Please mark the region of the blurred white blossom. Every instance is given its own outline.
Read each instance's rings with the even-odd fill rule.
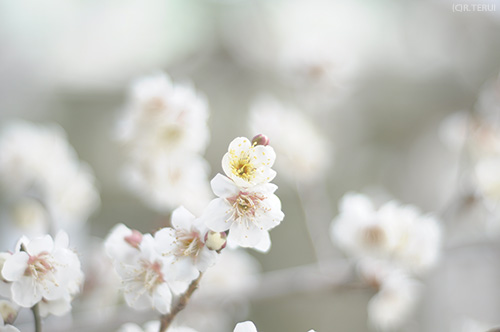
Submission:
[[[56,231],[61,228],[70,231],[88,219],[90,215],[98,206],[100,201],[93,174],[87,165],[79,161],[75,151],[68,143],[64,131],[58,126],[42,126],[20,121],[5,123],[0,134],[0,180],[5,207],[9,212],[5,217],[12,221],[16,227],[26,234],[31,235],[40,235],[49,231]]]
[[[160,211],[168,211],[182,204],[198,214],[210,198],[207,176],[209,168],[202,156],[209,141],[209,130],[207,124],[209,112],[206,100],[189,85],[173,84],[166,74],[161,73],[139,79],[133,83],[130,89],[128,103],[118,123],[117,139],[124,145],[128,159],[123,177],[130,188],[150,206]]]
[[[268,96],[256,99],[252,105],[250,110],[249,123],[252,133],[266,133],[277,155],[276,167],[280,173],[290,181],[299,181],[304,182],[316,180],[322,177],[332,164],[333,150],[326,138],[307,115],[292,107],[282,105],[277,99]]]
[[[385,260],[395,265],[416,273],[420,273],[426,271],[436,263],[439,256],[441,244],[441,229],[437,220],[430,216],[422,216],[416,208],[409,205],[405,206],[393,201],[387,202],[377,210],[369,198],[361,194],[350,193],[344,196],[340,204],[340,215],[334,219],[331,229],[332,240],[347,253],[358,258],[368,257]]]

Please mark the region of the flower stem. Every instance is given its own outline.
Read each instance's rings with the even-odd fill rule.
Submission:
[[[172,309],[170,313],[162,315],[160,319],[161,323],[159,332],[165,332],[168,328],[178,313],[185,308],[190,298],[194,292],[198,287],[198,286],[203,274],[201,272],[197,279],[193,280],[186,291],[178,300],[176,305]]]
[[[41,319],[39,312],[39,307],[37,302],[31,309],[33,313],[34,319],[35,328],[35,332],[42,332],[42,328]]]

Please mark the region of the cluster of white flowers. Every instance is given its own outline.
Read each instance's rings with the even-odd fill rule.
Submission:
[[[2,219],[8,222],[2,222],[2,227],[9,227],[13,229],[3,229],[2,234],[8,238],[2,239],[8,244],[13,237],[9,231],[16,231],[30,236],[41,235],[53,230],[64,229],[69,230],[79,225],[86,220],[99,204],[99,195],[94,184],[94,177],[89,167],[78,160],[76,153],[72,147],[67,142],[64,131],[59,126],[40,126],[20,121],[7,123],[3,128],[0,135],[0,186],[3,197],[3,208]]]
[[[272,147],[268,146],[268,138],[262,135],[257,135],[251,143],[247,138],[241,137],[234,139],[230,144],[227,153],[223,156],[222,167],[226,175],[217,174],[211,182],[212,190],[218,198],[211,201],[201,217],[208,227],[215,232],[224,232],[229,230],[227,241],[230,246],[237,246],[254,248],[263,252],[267,252],[271,245],[269,230],[277,226],[284,218],[279,199],[274,193],[278,187],[270,182],[277,174],[272,168],[275,161],[276,155]]]
[[[122,280],[126,303],[136,309],[149,309],[153,308],[163,314],[170,312],[173,294],[177,295],[185,291],[191,281],[195,279],[210,266],[214,264],[216,259],[216,252],[208,248],[205,240],[208,236],[208,229],[201,224],[199,219],[197,219],[184,208],[180,207],[173,212],[172,217],[173,228],[167,227],[156,232],[154,236],[150,234],[142,234],[136,230],[132,230],[121,224],[116,225],[106,240],[105,245],[108,254],[114,261],[115,268]]]
[[[378,288],[379,292],[372,300],[369,305],[369,315],[373,324],[386,330],[399,327],[409,315],[415,302],[418,288],[418,282],[412,279],[412,275],[421,275],[435,265],[439,256],[441,244],[441,229],[438,221],[433,216],[422,216],[414,206],[403,206],[393,201],[387,202],[377,210],[373,203],[366,195],[350,193],[344,196],[340,204],[340,213],[332,223],[331,232],[332,240],[343,250],[358,261],[361,273],[366,280]]]
[[[39,314],[44,317],[50,314],[61,316],[71,311],[71,302],[75,295],[79,293],[84,277],[78,257],[75,252],[68,248],[69,244],[68,235],[63,231],[59,231],[54,240],[50,235],[29,239],[23,236],[16,246],[14,253],[1,253],[1,278],[2,282],[1,295],[9,299],[19,306],[25,308],[30,308],[38,304]]]
[[[320,174],[324,174],[324,171],[331,166],[332,150],[328,145],[328,142],[311,120],[303,113],[291,107],[285,107],[276,99],[268,96],[257,99],[251,106],[249,122],[251,131],[256,133],[265,132],[273,143],[276,153],[279,157],[276,163],[277,169],[290,181],[312,181],[319,178]]]
[[[173,84],[166,74],[161,73],[140,79],[132,84],[129,94],[129,102],[119,121],[117,139],[126,147],[128,160],[124,178],[131,189],[148,204],[159,211],[167,211],[181,205],[186,206],[189,210],[197,213],[201,212],[210,198],[207,175],[209,168],[207,163],[202,156],[209,141],[209,132],[207,124],[209,112],[206,100],[189,85]]]

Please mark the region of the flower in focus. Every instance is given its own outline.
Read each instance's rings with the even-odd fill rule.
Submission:
[[[155,238],[162,246],[161,252],[164,257],[172,257],[170,276],[174,280],[191,281],[197,278],[200,272],[205,272],[207,268],[215,264],[217,256],[216,251],[209,249],[205,244],[205,236],[209,230],[202,221],[198,219],[182,206],[172,212],[171,221],[173,228],[163,228],[155,233]]]
[[[271,97],[263,97],[256,100],[251,107],[249,119],[250,127],[251,131],[256,133],[263,132],[267,134],[272,143],[278,157],[276,163],[276,167],[280,173],[284,175],[289,181],[312,181],[321,177],[331,165],[332,154],[332,150],[325,138],[306,115],[293,108],[284,106],[277,100]]]
[[[273,147],[260,145],[254,145],[246,138],[242,137],[238,137],[231,142],[229,146],[228,151],[223,157],[222,162],[222,167],[226,175],[235,182],[236,185],[242,187],[249,187],[269,182],[276,176],[276,172],[271,169],[275,161],[276,157]]]
[[[41,235],[51,229],[61,229],[69,230],[85,221],[99,204],[99,196],[94,183],[94,177],[89,167],[85,164],[79,161],[74,150],[67,142],[65,132],[58,126],[41,126],[19,121],[7,123],[2,129],[0,136],[0,186],[7,203],[6,209],[10,211],[9,218],[25,234],[36,236]]]
[[[12,300],[22,307],[31,307],[41,301],[50,301],[69,302],[74,295],[79,291],[79,287],[83,279],[83,273],[80,268],[80,262],[76,254],[68,248],[68,235],[61,230],[56,236],[54,240],[48,235],[30,240],[23,237],[18,244],[14,253],[6,259],[1,272],[4,279],[11,282]],[[25,251],[20,248],[25,247]]]
[[[283,220],[284,215],[281,209],[281,203],[278,197],[273,193],[278,189],[276,185],[269,183],[265,183],[248,188],[241,188],[228,178],[218,173],[211,182],[212,188],[214,192],[219,198],[212,200],[204,212],[202,218],[208,227],[212,230],[218,232],[229,230],[228,241],[229,244],[233,243],[243,247],[252,247],[262,251],[267,251],[270,247],[269,235],[268,231],[278,225]]]
[[[142,78],[133,83],[129,93],[129,102],[119,123],[117,138],[127,150],[128,160],[124,177],[129,187],[134,191],[150,206],[160,211],[170,210],[179,205],[183,205],[199,213],[210,198],[207,176],[209,168],[206,162],[201,156],[204,152],[209,141],[209,131],[207,123],[209,112],[206,100],[189,85],[173,84],[167,74],[160,74]]]

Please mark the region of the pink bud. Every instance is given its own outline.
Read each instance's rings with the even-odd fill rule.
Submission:
[[[136,230],[132,230],[132,234],[128,236],[127,236],[123,239],[130,245],[135,248],[139,248],[140,243],[142,242],[142,238],[143,236],[140,232]]]
[[[256,145],[260,145],[267,146],[269,143],[269,139],[266,135],[262,134],[257,134],[252,140],[252,144]]]

